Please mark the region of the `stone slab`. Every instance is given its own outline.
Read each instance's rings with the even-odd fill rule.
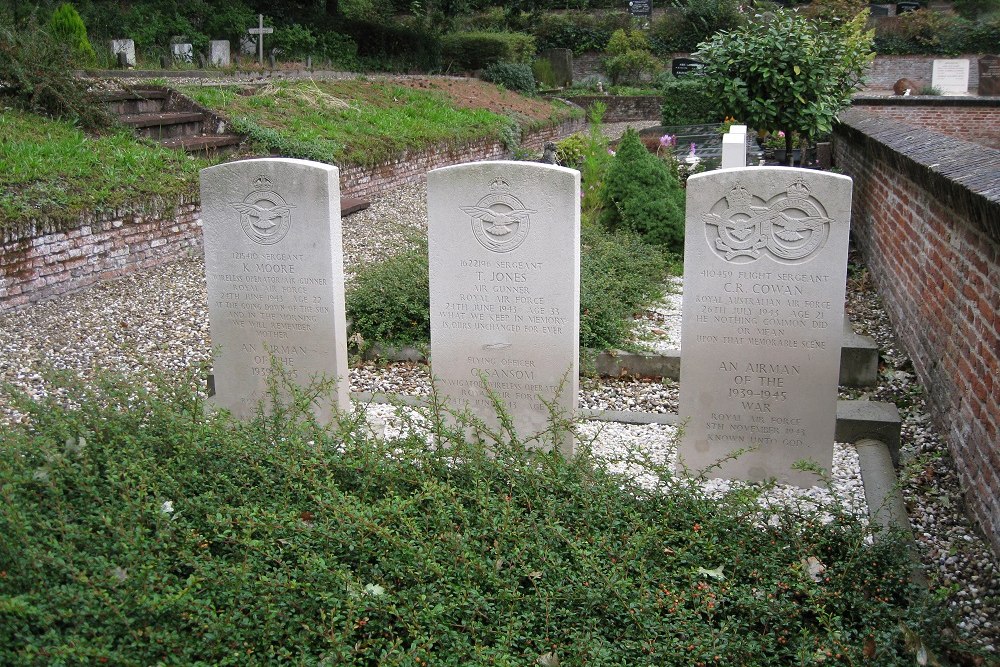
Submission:
[[[978,59],[978,66],[979,76],[977,93],[981,96],[1000,96],[1000,56],[994,55],[988,55]]]
[[[230,42],[227,40],[213,40],[209,42],[209,56],[208,61],[211,66],[218,67],[228,67],[231,63],[231,53]]]
[[[722,159],[721,166],[723,169],[730,168],[741,168],[746,167],[746,134],[729,132],[724,135],[722,141]]]
[[[130,39],[116,39],[110,41],[110,51],[118,58],[124,58],[124,64],[126,67],[133,68],[136,66],[136,57],[134,40]]]
[[[252,416],[265,396],[273,357],[296,384],[306,386],[316,379],[340,380],[332,396],[313,406],[317,418],[326,423],[336,410],[349,410],[343,276],[342,235],[340,221],[339,170],[334,166],[297,159],[267,158],[232,162],[204,169],[201,173],[202,216],[216,395],[216,403],[240,417]]]
[[[514,431],[526,446],[547,449],[554,446],[567,455],[573,452],[573,435],[566,430],[550,435],[550,405],[560,416],[572,417],[577,405],[579,364],[580,172],[541,163],[496,161],[472,163],[436,169],[428,173],[428,226],[430,285],[432,373],[439,392],[457,409],[467,408],[490,429],[498,428],[496,413],[483,382],[499,398],[511,416]]]
[[[901,419],[896,405],[892,403],[869,401],[860,401],[838,400],[837,405],[837,421],[836,440],[842,442],[857,442],[863,439],[874,439],[886,444],[891,454],[894,465],[898,467],[901,442]]]
[[[193,45],[189,43],[175,43],[170,45],[172,58],[174,62],[185,63],[192,63],[194,59],[194,54]]]
[[[852,182],[847,176],[782,167],[719,170],[694,176],[688,181],[680,397],[679,413],[686,423],[679,450],[685,466],[692,471],[707,470],[711,476],[755,481],[771,478],[787,483],[809,487],[819,480],[814,473],[792,468],[795,461],[808,460],[829,471],[832,462],[843,325]]]
[[[939,89],[943,95],[967,95],[968,91],[970,63],[968,59],[934,59],[932,69],[932,87]]]

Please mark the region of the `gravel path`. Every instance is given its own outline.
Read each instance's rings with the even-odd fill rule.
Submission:
[[[174,372],[210,360],[210,348],[203,260],[192,258],[12,313],[0,314],[0,382],[10,382],[35,396],[45,392],[40,371],[47,365],[89,376],[97,369],[112,369],[141,378],[152,370]],[[842,391],[843,397],[895,401],[904,417],[902,459],[902,486],[923,564],[932,583],[957,619],[961,641],[996,656],[1000,645],[1000,583],[997,560],[964,515],[954,465],[939,434],[933,429],[909,360],[895,342],[887,317],[862,269],[849,282],[849,310],[855,329],[877,339],[885,365],[877,387]],[[395,253],[426,231],[425,185],[420,183],[387,191],[367,210],[344,219],[345,263],[348,273],[359,266]],[[581,383],[580,407],[623,411],[676,412],[677,388],[674,382],[584,378]],[[424,395],[430,390],[425,368],[414,364],[377,365],[369,362],[351,370],[351,390]],[[618,459],[639,441],[656,451],[667,451],[671,428],[590,423],[579,426],[579,434],[595,438],[595,452],[610,459]],[[673,346],[670,336],[677,336],[680,295],[674,295],[661,307],[643,314],[654,345]],[[860,481],[853,446],[838,446],[835,474],[849,503],[860,496]],[[0,404],[0,419],[17,421],[20,416]]]

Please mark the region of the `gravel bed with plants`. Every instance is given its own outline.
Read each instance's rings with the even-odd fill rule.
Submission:
[[[0,316],[0,381],[36,395],[46,392],[42,369],[50,367],[89,377],[97,369],[111,369],[139,379],[156,371],[177,372],[209,361],[211,353],[203,260],[195,257]],[[848,309],[855,330],[873,337],[881,349],[882,367],[877,387],[842,390],[842,398],[890,401],[898,405],[904,420],[901,483],[921,559],[934,591],[957,619],[958,636],[953,639],[959,655],[970,655],[977,650],[995,656],[1000,643],[1000,581],[996,558],[965,516],[954,464],[940,435],[932,425],[909,359],[896,342],[889,322],[864,268],[856,257],[852,261]],[[424,232],[426,223],[425,185],[415,184],[391,190],[374,199],[371,208],[344,220],[346,270],[401,251]],[[677,383],[645,380],[582,378],[580,407],[609,410],[648,412],[676,412]],[[352,391],[421,395],[429,391],[429,376],[422,366],[407,363],[379,364],[370,362],[354,366],[350,378]],[[615,459],[616,448],[636,439],[652,443],[669,441],[669,428],[587,423],[579,431],[596,438],[595,447]],[[861,486],[853,447],[840,447],[834,473],[856,498]],[[650,312],[660,312],[654,328],[670,327],[669,335],[676,335],[680,296],[672,295],[672,302]],[[17,422],[20,416],[3,406],[0,419]],[[988,664],[981,658],[970,658],[966,664]]]

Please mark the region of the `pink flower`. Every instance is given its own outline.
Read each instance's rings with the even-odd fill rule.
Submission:
[[[697,149],[696,143],[691,142],[690,147],[690,155],[694,155],[696,152],[696,147]]]
[[[607,151],[610,156],[614,156],[616,155],[615,151],[609,148],[608,147]]]
[[[779,138],[783,138],[785,137],[785,133],[783,131],[779,130],[777,134],[777,135]]]
[[[666,134],[661,136],[659,142],[662,147],[667,147],[675,145],[676,141],[676,137],[674,135]]]

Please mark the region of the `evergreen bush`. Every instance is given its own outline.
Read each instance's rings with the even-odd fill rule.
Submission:
[[[652,56],[648,39],[642,31],[619,29],[613,33],[605,48],[606,57],[602,64],[613,85],[617,85],[625,83],[638,84],[645,78],[651,77],[659,67],[658,61]]]
[[[483,71],[482,80],[500,85],[510,90],[526,95],[534,95],[536,91],[534,74],[531,65],[520,63],[497,62],[490,65]]]
[[[99,130],[110,126],[115,122],[103,105],[93,98],[84,82],[76,78],[66,66],[69,46],[57,43],[50,33],[29,25],[18,27],[0,25],[0,101],[20,108],[44,115],[71,121],[88,130]]]
[[[357,274],[354,282],[346,296],[346,309],[348,317],[352,322],[352,334],[359,334],[365,342],[391,346],[401,346],[429,342],[430,332],[429,273],[426,240],[411,249],[378,263],[365,266]]]
[[[710,93],[702,77],[691,75],[679,78],[673,77],[663,77],[660,84],[663,97],[663,103],[661,109],[661,123],[668,126],[711,123],[718,122],[724,116],[719,100]]]
[[[55,10],[50,19],[49,31],[57,43],[68,45],[72,55],[73,63],[84,66],[93,66],[96,62],[96,55],[87,35],[87,30],[80,15],[72,4],[64,3]]]
[[[448,35],[442,38],[442,58],[445,66],[451,69],[468,70],[479,70],[497,62],[530,63],[535,53],[535,45],[533,36],[523,33],[462,32]]]
[[[608,230],[627,229],[638,233],[646,243],[663,246],[670,251],[678,253],[683,251],[685,194],[680,184],[664,163],[645,148],[637,132],[630,128],[621,139],[616,153],[607,169],[603,186],[600,192],[603,205],[598,220]]]

